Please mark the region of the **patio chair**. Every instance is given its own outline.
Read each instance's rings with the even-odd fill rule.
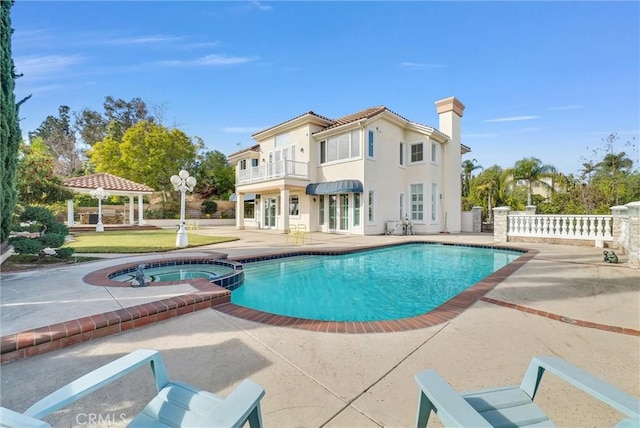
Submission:
[[[307,230],[307,228],[305,224],[301,224],[297,226],[298,235],[301,240],[302,245],[306,244],[305,243],[305,240],[308,239],[310,243],[311,239],[310,234]]]
[[[298,226],[296,225],[289,225],[288,229],[288,233],[286,235],[286,243],[288,244],[290,239],[293,240],[293,244],[297,244],[299,236],[298,230]]]
[[[22,414],[5,408],[0,408],[0,427],[51,427],[40,419],[70,404],[142,366],[149,364],[155,379],[158,395],[130,422],[129,427],[179,427],[183,426],[196,427],[242,427],[247,421],[251,428],[258,428],[262,427],[260,401],[265,393],[263,388],[250,380],[245,380],[225,398],[183,383],[170,381],[159,351],[141,349],[124,356],[91,372],[50,394],[33,405]]]
[[[640,426],[640,400],[586,372],[556,357],[537,356],[531,360],[520,386],[504,387],[459,394],[435,370],[426,370],[415,375],[415,379],[420,389],[416,427],[426,427],[430,412],[434,411],[444,426],[477,427],[506,426],[510,427],[531,426],[555,426],[533,401],[545,370],[555,375],[630,417],[623,420],[616,427]]]

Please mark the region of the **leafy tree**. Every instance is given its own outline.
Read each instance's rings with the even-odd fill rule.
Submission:
[[[507,170],[508,180],[510,182],[521,180],[526,180],[527,196],[527,205],[532,205],[532,188],[534,184],[537,184],[552,191],[554,190],[552,186],[545,182],[542,178],[551,178],[555,172],[555,168],[550,165],[545,165],[538,159],[534,157],[527,158],[524,158],[516,162],[513,168]]]
[[[15,99],[15,80],[21,76],[16,74],[12,55],[11,35],[13,31],[11,27],[10,9],[13,5],[14,1],[2,0],[0,4],[0,181],[0,215],[1,219],[0,226],[0,242],[7,241],[11,227],[13,212],[17,201],[16,178],[16,171],[19,148],[22,138],[18,118],[19,106],[31,96],[28,96],[16,104]]]
[[[30,145],[22,144],[22,155],[19,161],[19,166],[17,174],[17,187],[20,203],[28,205],[47,205],[73,198],[73,192],[64,187],[63,183],[61,178],[55,174],[54,161],[54,157],[51,153],[49,148],[40,137],[33,139]]]
[[[219,197],[227,196],[234,190],[235,182],[235,171],[233,166],[229,164],[225,155],[217,150],[215,151],[208,151],[199,157],[195,165],[193,174],[196,178],[198,182],[197,193],[204,199],[214,196]]]
[[[92,146],[96,143],[103,140],[108,136],[117,141],[121,141],[127,129],[140,122],[145,121],[153,122],[154,118],[149,115],[146,103],[140,98],[134,98],[129,101],[126,101],[120,98],[116,99],[111,96],[106,96],[103,105],[104,113],[102,113],[86,108],[75,114],[75,127],[85,144]]]
[[[136,123],[124,133],[121,142],[112,136],[108,136],[102,141],[96,143],[89,152],[90,159],[98,172],[108,172],[136,182],[143,183],[157,190],[167,192],[174,191],[169,178],[182,169],[192,169],[198,151],[201,147],[201,141],[193,142],[184,132],[178,129],[169,129],[161,125],[146,121]]]
[[[478,165],[476,158],[471,160],[466,160],[462,162],[462,196],[464,197],[469,196],[470,190],[470,183],[474,170],[478,169],[482,169],[482,166]]]
[[[582,173],[581,179],[584,181],[585,177],[587,180],[587,184],[591,182],[591,178],[592,174],[597,170],[597,168],[593,161],[589,161],[587,162],[583,162],[582,164],[583,168],[580,170]]]
[[[470,205],[482,206],[487,214],[487,221],[492,223],[493,208],[504,203],[505,181],[503,169],[499,165],[494,165],[486,169],[476,177],[472,178],[470,184],[470,194],[467,200]]]
[[[59,106],[58,117],[49,115],[36,130],[29,133],[29,140],[32,141],[36,138],[41,138],[46,145],[49,146],[53,155],[55,164],[54,173],[64,176],[72,176],[82,165],[82,158],[76,146],[76,136],[71,124],[70,113],[70,109],[67,105]]]

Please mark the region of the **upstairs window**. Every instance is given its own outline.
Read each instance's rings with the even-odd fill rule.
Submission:
[[[422,162],[424,159],[424,152],[423,143],[421,142],[419,143],[411,144],[410,146],[411,156],[410,160],[412,164],[413,163]]]
[[[251,166],[253,167],[257,167],[258,165],[258,161],[260,160],[256,159],[251,159]]]
[[[320,154],[320,162],[321,164],[344,160],[352,159],[360,157],[360,131],[357,130],[352,132],[344,134],[324,140],[319,142]]]
[[[375,132],[372,130],[368,130],[367,151],[368,158],[369,157],[374,157],[374,138]]]
[[[239,166],[240,170],[246,170],[247,168],[247,163],[246,159],[244,159],[239,162]]]
[[[432,163],[436,163],[438,162],[437,158],[438,154],[438,147],[437,143],[433,142],[431,142],[431,161]]]
[[[399,165],[403,166],[404,164],[404,156],[405,144],[402,142],[400,142],[399,145]]]
[[[289,146],[291,144],[290,141],[290,134],[288,133],[284,133],[279,135],[275,136],[274,143],[276,148]]]

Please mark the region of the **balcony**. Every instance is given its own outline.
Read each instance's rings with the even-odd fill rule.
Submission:
[[[261,182],[279,178],[284,178],[309,179],[309,167],[307,162],[298,162],[285,159],[271,163],[261,165],[244,170],[237,170],[237,184],[245,184]]]

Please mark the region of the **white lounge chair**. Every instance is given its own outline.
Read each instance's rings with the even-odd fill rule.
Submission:
[[[124,356],[87,374],[43,398],[26,410],[23,414],[4,408],[0,408],[0,426],[21,428],[34,427],[51,427],[40,419],[68,405],[146,364],[150,365],[154,376],[158,393],[154,399],[127,426],[135,427],[242,427],[247,421],[251,428],[262,428],[260,401],[266,392],[261,386],[249,380],[244,380],[226,399],[183,383],[170,381],[159,351],[141,349]]]
[[[427,370],[414,375],[420,389],[416,426],[421,428],[426,427],[430,412],[434,411],[444,426],[469,427],[488,427],[555,426],[533,401],[545,371],[550,372],[610,406],[630,417],[619,422],[615,427],[640,427],[640,400],[559,358],[558,357],[533,357],[520,386],[504,387],[459,394],[434,370]]]

